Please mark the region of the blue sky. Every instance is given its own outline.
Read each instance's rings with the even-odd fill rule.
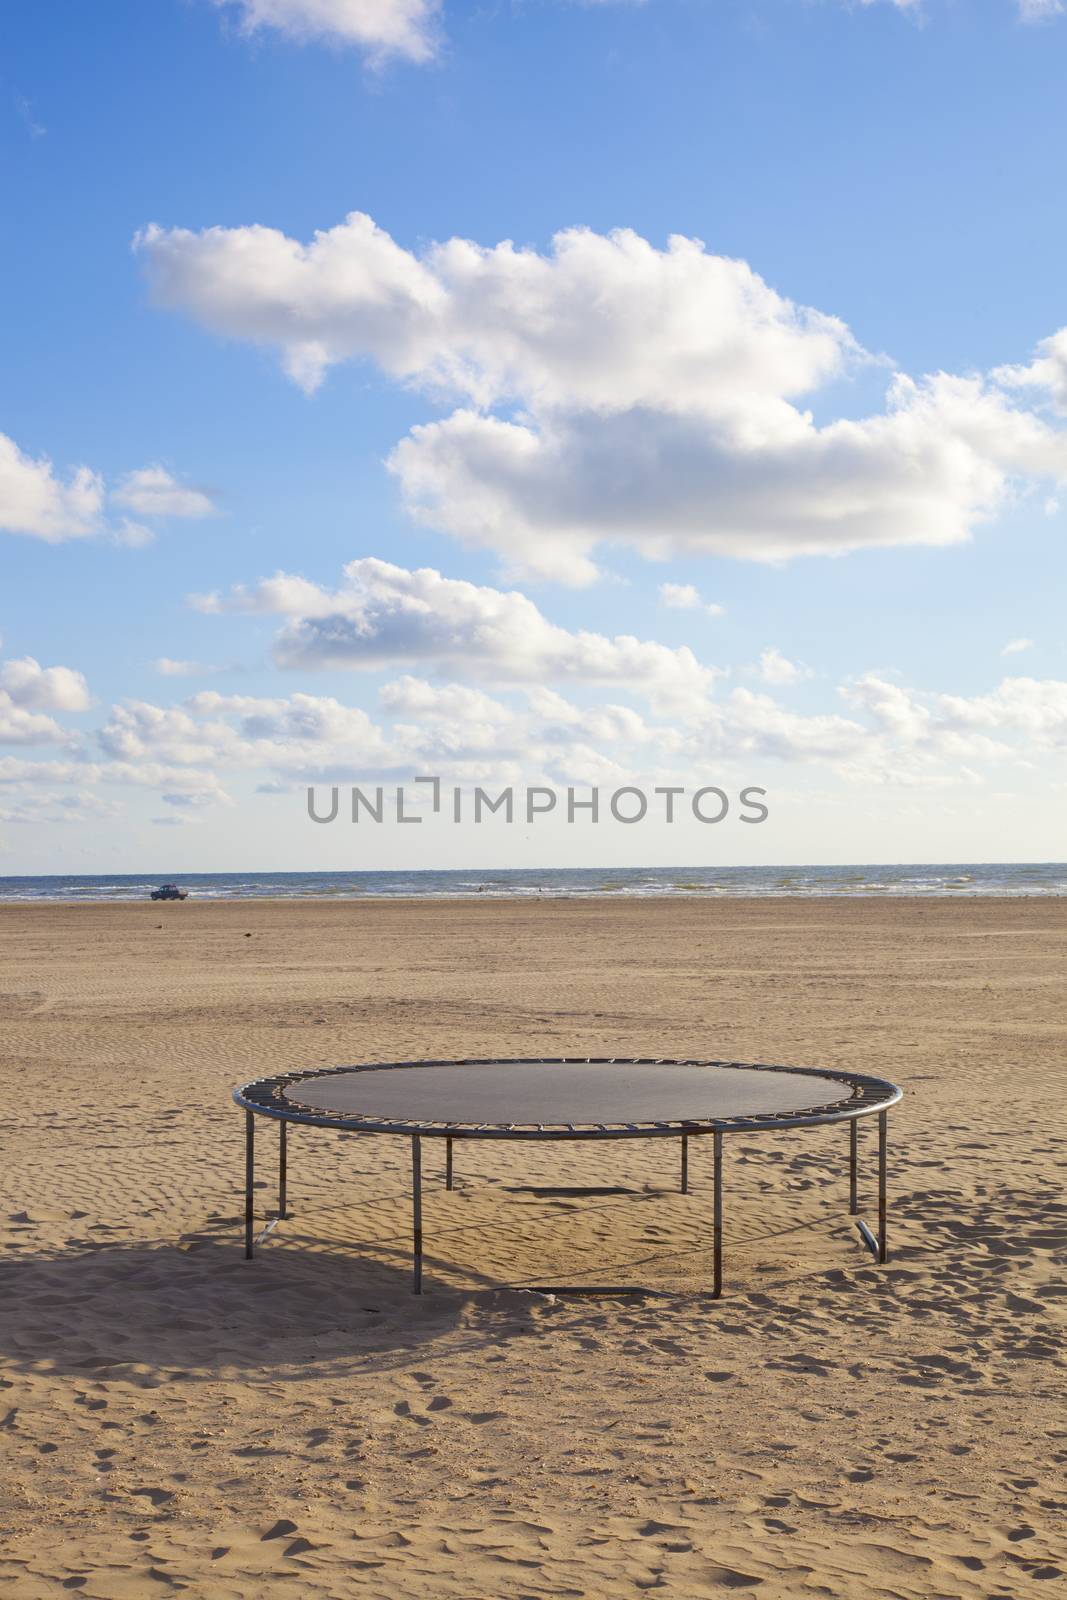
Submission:
[[[6,275],[1,464],[0,871],[606,862],[1041,859],[1062,857],[1067,699],[1062,580],[1067,471],[1064,150],[1067,16],[1002,0],[856,5],[794,1],[447,6],[432,17],[411,0],[116,0],[91,8],[41,0],[5,12],[0,92]],[[459,784],[761,783],[774,803],[762,828],[414,829],[314,828],[302,810],[306,782],[394,781],[430,769]],[[278,571],[307,581],[301,590],[256,588]],[[885,407],[894,372],[920,387]]]

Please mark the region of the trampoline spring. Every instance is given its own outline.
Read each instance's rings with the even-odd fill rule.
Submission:
[[[863,1241],[876,1260],[879,1258],[879,1243],[868,1225],[862,1218],[856,1222],[856,1227]]]

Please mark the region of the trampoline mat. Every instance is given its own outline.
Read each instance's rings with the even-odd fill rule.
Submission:
[[[850,1099],[853,1090],[845,1077],[708,1064],[593,1062],[490,1062],[354,1068],[298,1079],[285,1087],[283,1096],[296,1107],[386,1122],[484,1126],[537,1125],[586,1125],[670,1122],[709,1122],[725,1119],[808,1112]]]

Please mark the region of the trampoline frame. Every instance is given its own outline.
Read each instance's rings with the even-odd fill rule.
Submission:
[[[832,1069],[694,1058],[572,1057],[423,1059],[399,1062],[370,1062],[283,1073],[257,1079],[233,1090],[233,1101],[245,1111],[245,1259],[253,1259],[256,1245],[290,1214],[287,1202],[288,1161],[287,1128],[289,1122],[347,1132],[403,1136],[411,1139],[413,1293],[422,1294],[423,1258],[421,1141],[424,1137],[445,1139],[445,1189],[454,1187],[453,1143],[458,1139],[523,1140],[543,1142],[646,1138],[680,1139],[680,1192],[689,1193],[689,1138],[711,1135],[713,1142],[712,1297],[722,1297],[723,1141],[725,1133],[752,1133],[849,1122],[849,1211],[864,1242],[879,1265],[887,1262],[887,1111],[901,1099],[903,1091],[889,1080]],[[767,1112],[759,1115],[643,1122],[535,1123],[457,1123],[431,1120],[392,1119],[306,1108],[285,1098],[285,1090],[293,1084],[340,1074],[442,1066],[532,1066],[537,1065],[691,1066],[803,1075],[825,1079],[845,1091],[820,1106],[801,1111]],[[257,1237],[255,1230],[255,1116],[268,1116],[279,1123],[277,1215]],[[878,1116],[878,1234],[859,1215],[858,1120],[869,1115]]]

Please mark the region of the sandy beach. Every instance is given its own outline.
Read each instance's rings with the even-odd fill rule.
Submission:
[[[1015,1598],[1055,1590],[1066,1566],[1064,1048],[1067,1035],[1067,901],[732,901],[204,903],[0,908],[0,1058],[3,1076],[0,1593],[25,1600],[75,1593],[112,1600],[180,1592],[221,1600],[280,1595],[392,1598],[679,1595]],[[300,1129],[290,1137],[290,1219],[275,1229],[251,1265],[242,1259],[243,1118],[229,1099],[233,1085],[267,1072],[351,1061],[494,1054],[695,1054],[853,1069],[897,1080],[906,1096],[890,1117],[890,1264],[874,1266],[848,1216],[846,1130],[727,1138],[726,1298],[709,1299],[710,1147],[694,1140],[690,1195],[678,1194],[676,1146],[457,1147],[457,1189],[444,1192],[442,1150],[425,1153],[426,1296],[410,1296],[407,1144]],[[264,1127],[258,1206],[265,1223],[274,1204],[271,1129]],[[874,1126],[861,1129],[862,1200],[874,1204]],[[586,1295],[529,1292],[529,1286],[588,1285]]]

